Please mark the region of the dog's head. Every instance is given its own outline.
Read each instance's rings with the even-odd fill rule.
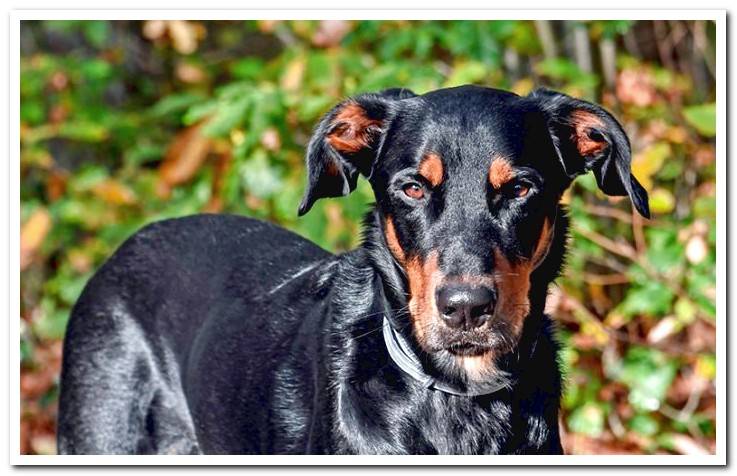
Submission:
[[[628,195],[641,215],[649,216],[647,193],[630,172],[630,144],[620,124],[600,106],[542,89],[524,97],[493,89],[467,86],[436,91],[420,96],[401,89],[357,96],[332,108],[317,127],[307,152],[309,182],[299,213],[304,215],[318,198],[347,195],[355,188],[359,173],[368,178],[375,193],[385,244],[404,275],[413,333],[419,345],[428,353],[444,353],[476,380],[493,370],[494,357],[514,349],[529,311],[530,275],[546,258],[554,236],[560,197],[576,176],[592,170],[602,191],[609,195]]]

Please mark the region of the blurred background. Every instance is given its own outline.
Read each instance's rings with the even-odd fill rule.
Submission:
[[[621,120],[633,143],[633,172],[649,192],[653,219],[649,221],[632,212],[629,200],[606,197],[598,191],[592,175],[580,177],[564,198],[572,214],[571,243],[566,271],[554,287],[547,306],[559,323],[567,381],[560,423],[567,453],[713,453],[715,449],[715,43],[715,24],[707,21],[143,21],[23,21],[21,28],[21,452],[55,454],[55,422],[62,340],[70,309],[91,275],[125,238],[150,221],[202,212],[234,212],[279,223],[337,253],[358,245],[360,221],[373,199],[365,181],[350,197],[319,201],[312,212],[297,220],[297,206],[304,187],[303,152],[313,126],[330,107],[348,95],[402,85],[420,94],[435,88],[472,83],[510,89],[522,95],[541,85],[601,103]]]

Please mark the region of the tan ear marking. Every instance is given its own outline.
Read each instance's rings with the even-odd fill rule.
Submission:
[[[333,120],[333,124],[336,125],[333,131],[326,137],[331,146],[340,152],[349,153],[355,153],[369,146],[373,132],[372,129],[382,126],[382,121],[370,118],[366,116],[366,112],[359,104],[353,103],[348,103],[339,111]]]
[[[590,137],[590,132],[592,128],[604,128],[605,126],[601,119],[591,112],[580,110],[576,110],[571,115],[571,120],[574,127],[574,131],[572,139],[575,143],[578,151],[581,155],[585,157],[597,154],[603,150],[608,144],[604,141],[596,141]]]

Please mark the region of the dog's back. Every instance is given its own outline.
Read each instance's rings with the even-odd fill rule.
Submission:
[[[270,330],[263,327],[270,322],[259,310],[258,301],[269,295],[288,291],[290,279],[330,256],[327,252],[287,231],[265,223],[237,216],[203,215],[164,221],[148,226],[124,243],[88,284],[72,313],[64,345],[58,430],[58,448],[62,454],[191,453],[201,452],[196,434],[214,429],[202,428],[194,412],[200,404],[211,412],[220,411],[208,400],[206,375],[198,385],[188,385],[188,373],[194,382],[202,379],[212,358],[228,358],[227,341],[214,333],[239,333],[238,346],[251,347],[253,351],[236,353],[247,362],[230,362],[243,378],[243,363],[251,368],[249,382],[231,382],[233,398],[247,386],[257,389],[265,385],[259,380],[268,377],[274,349],[260,348],[264,332],[287,333],[295,322],[286,315],[267,316],[279,322]],[[241,405],[219,405],[221,410],[248,407],[248,400]],[[232,450],[214,447],[209,452]],[[258,390],[245,390],[257,398]],[[224,420],[204,418],[207,422]]]

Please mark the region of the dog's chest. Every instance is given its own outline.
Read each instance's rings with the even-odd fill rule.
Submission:
[[[426,399],[418,404],[410,418],[414,423],[417,438],[407,442],[411,447],[424,448],[427,453],[448,454],[496,454],[503,452],[511,433],[512,410],[510,404],[500,400],[491,400],[487,398],[474,399],[452,396],[433,392],[426,395]]]

